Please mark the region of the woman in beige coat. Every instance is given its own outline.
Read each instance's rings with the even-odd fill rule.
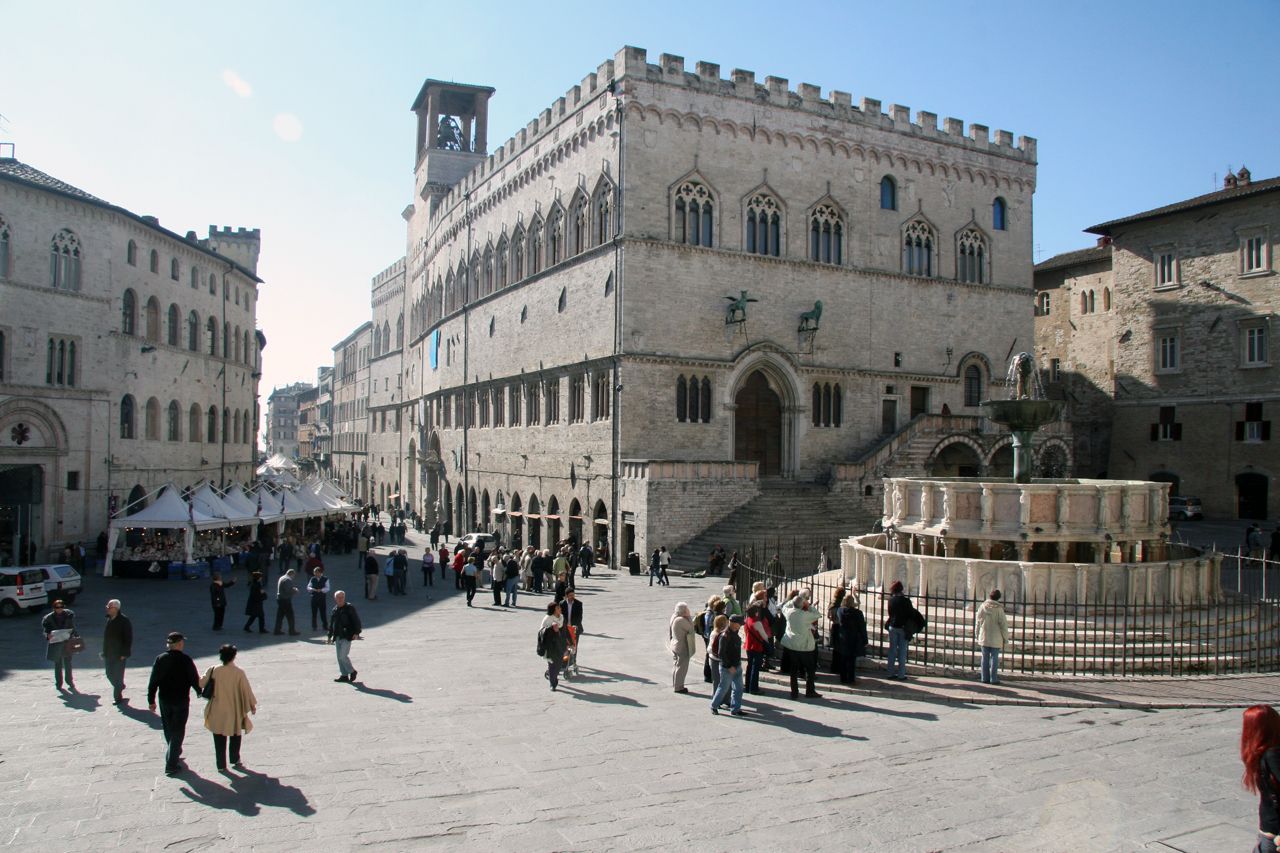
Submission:
[[[675,693],[688,693],[685,682],[690,660],[696,649],[696,634],[690,609],[687,603],[681,602],[676,605],[669,627],[669,649],[673,655],[673,688]]]
[[[253,730],[249,714],[256,714],[256,700],[246,674],[233,663],[238,649],[229,643],[220,647],[221,666],[210,667],[200,681],[202,693],[211,678],[214,683],[213,695],[205,707],[205,726],[213,735],[216,763],[218,772],[227,772],[228,738],[231,764],[238,770],[244,771],[240,756],[242,734]]]

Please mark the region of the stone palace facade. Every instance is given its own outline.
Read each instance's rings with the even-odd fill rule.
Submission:
[[[776,480],[829,483],[847,492],[852,506],[880,507],[879,470],[850,475],[848,464],[927,421],[934,428],[955,416],[971,434],[980,402],[1002,384],[1009,353],[1032,348],[1032,200],[1036,177],[1036,140],[924,112],[803,85],[701,63],[687,70],[683,58],[626,47],[558,99],[512,138],[488,150],[486,109],[493,89],[427,80],[417,99],[416,172],[404,272],[409,315],[403,374],[414,414],[422,507],[450,518],[456,531],[501,527],[520,543],[544,545],[569,535],[608,543],[615,554],[684,542]]]
[[[79,541],[90,547],[113,513],[142,507],[134,502],[169,481],[188,487],[205,479],[220,484],[253,479],[258,418],[257,401],[264,338],[257,330],[259,231],[210,226],[207,238],[168,231],[153,217],[136,215],[10,157],[0,160],[0,559],[11,560],[24,548],[26,560],[55,560],[62,545]]]

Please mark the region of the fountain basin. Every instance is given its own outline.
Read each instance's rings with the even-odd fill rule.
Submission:
[[[1014,400],[992,400],[982,401],[980,405],[985,417],[994,422],[1006,426],[1014,432],[1027,431],[1034,431],[1047,424],[1058,420],[1065,403],[1059,400],[1031,399],[1016,399]]]

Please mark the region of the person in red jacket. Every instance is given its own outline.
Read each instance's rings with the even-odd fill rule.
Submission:
[[[745,649],[747,654],[746,691],[751,694],[760,694],[759,675],[763,667],[766,656],[771,652],[773,644],[772,629],[766,613],[759,604],[753,604],[747,607],[745,626]]]

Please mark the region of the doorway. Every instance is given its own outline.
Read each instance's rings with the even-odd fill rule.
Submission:
[[[882,399],[882,412],[881,435],[889,435],[895,432],[897,428],[897,409],[898,405],[896,399]]]
[[[911,386],[910,393],[910,417],[914,418],[920,415],[928,413],[929,409],[929,392],[930,390],[928,386]]]
[[[43,467],[38,465],[18,465],[0,470],[0,558],[0,565],[28,565],[33,563],[38,552],[47,543],[41,542],[43,527]]]
[[[762,371],[756,369],[747,379],[735,396],[734,459],[740,461],[754,461],[758,463],[760,476],[774,476],[782,474],[782,402],[778,394],[771,388],[768,380]]]
[[[1269,481],[1265,475],[1250,472],[1238,474],[1236,478],[1238,518],[1243,519],[1265,520],[1267,516]]]

